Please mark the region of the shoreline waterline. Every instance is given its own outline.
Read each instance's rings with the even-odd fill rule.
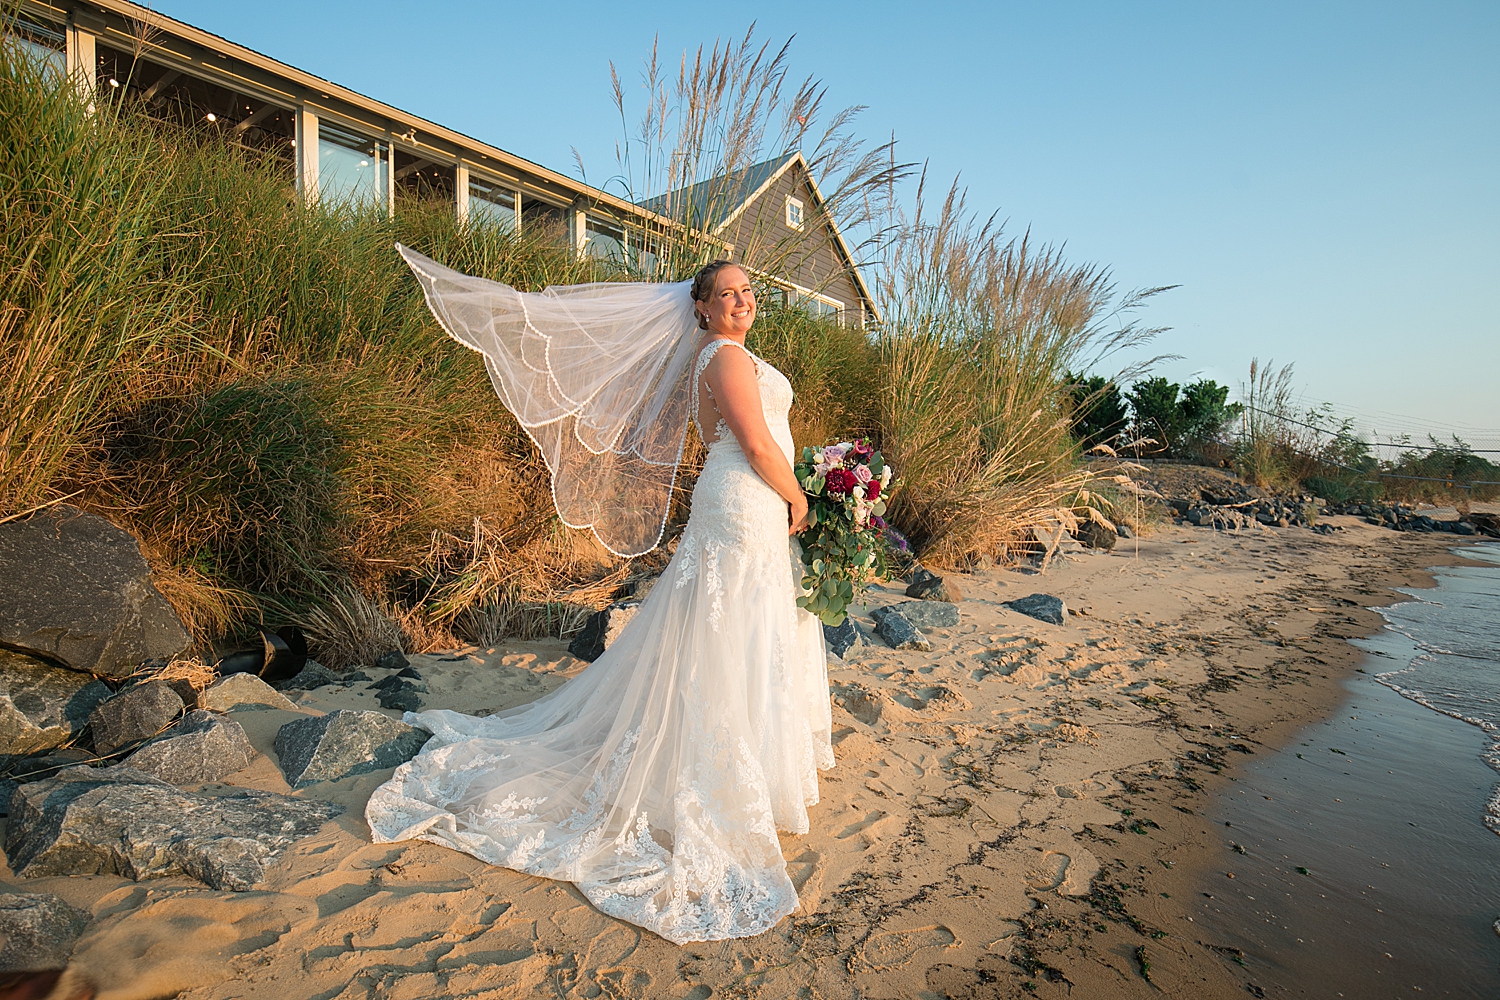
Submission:
[[[1500,965],[1500,939],[1491,928],[1500,913],[1500,844],[1492,830],[1497,810],[1495,720],[1490,690],[1500,690],[1500,676],[1486,669],[1488,635],[1500,613],[1463,627],[1464,618],[1500,601],[1500,546],[1483,543],[1449,550],[1465,564],[1433,568],[1434,588],[1397,590],[1411,599],[1375,609],[1386,625],[1373,635],[1349,641],[1365,653],[1364,661],[1344,683],[1344,696],[1329,717],[1304,727],[1282,748],[1242,763],[1229,786],[1215,795],[1209,817],[1227,844],[1222,871],[1204,873],[1194,904],[1193,921],[1236,955],[1267,995],[1370,996],[1429,994],[1459,997],[1492,995]]]

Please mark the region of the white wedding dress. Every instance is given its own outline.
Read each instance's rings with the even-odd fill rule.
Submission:
[[[834,765],[823,635],[818,619],[795,606],[801,573],[796,544],[787,537],[787,503],[754,471],[724,421],[718,420],[692,499],[690,519],[667,569],[616,641],[577,677],[534,703],[482,718],[444,710],[406,714],[406,721],[434,733],[424,750],[374,793],[365,811],[375,842],[425,839],[517,871],[574,882],[601,911],[652,930],[676,944],[764,933],[795,908],[797,898],[780,851],[776,830],[803,834],[818,793],[817,770]],[[770,364],[755,358],[764,418],[791,461],[790,382]],[[715,351],[742,347],[719,339],[705,346],[693,367],[691,413],[696,416],[702,373]]]

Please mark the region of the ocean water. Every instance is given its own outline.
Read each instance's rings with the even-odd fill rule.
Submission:
[[[1453,550],[1459,555],[1487,566],[1443,568],[1438,575],[1438,587],[1430,590],[1401,590],[1414,599],[1380,610],[1390,629],[1410,642],[1410,651],[1378,639],[1361,643],[1368,651],[1392,660],[1411,654],[1408,662],[1375,675],[1376,679],[1416,702],[1480,728],[1491,737],[1492,744],[1484,756],[1489,764],[1500,772],[1500,544],[1484,543]],[[1500,835],[1500,787],[1489,800],[1484,821]]]
[[[1500,998],[1500,773],[1500,544],[1482,544],[1454,550],[1481,565],[1435,570],[1436,588],[1404,591],[1412,599],[1382,610],[1389,627],[1357,644],[1367,653],[1360,670],[1346,682],[1346,700],[1328,718],[1305,728],[1284,749],[1257,748],[1208,813],[1222,838],[1221,870],[1210,875],[1193,903],[1193,937],[1229,955],[1250,996],[1380,998],[1413,997]]]

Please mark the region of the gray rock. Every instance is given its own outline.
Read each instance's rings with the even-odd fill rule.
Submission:
[[[905,593],[907,597],[924,600],[957,603],[963,600],[962,592],[953,580],[927,573],[925,577],[914,581],[906,588]]]
[[[89,722],[95,748],[100,754],[106,754],[134,742],[148,739],[155,736],[183,711],[183,700],[164,682],[153,681],[124,690],[98,705],[90,715]]]
[[[911,585],[917,585],[931,580],[940,578],[919,563],[914,562],[905,576],[907,582]]]
[[[279,685],[284,690],[300,690],[307,691],[339,682],[342,678],[337,673],[313,661],[309,661],[299,673]]]
[[[1472,524],[1462,521],[1452,523],[1452,529],[1453,533],[1466,536],[1471,536],[1476,534],[1476,529]]]
[[[608,607],[591,615],[582,631],[569,643],[569,652],[576,657],[590,662],[598,658],[620,633],[634,616],[641,603],[637,600],[618,601]]]
[[[176,785],[198,784],[217,781],[248,766],[255,753],[242,727],[236,722],[202,709],[190,713],[165,733],[148,743],[125,760],[122,764]]]
[[[1116,533],[1118,538],[1123,539],[1129,539],[1134,537],[1134,533],[1128,524],[1121,522],[1116,522]]]
[[[833,655],[844,658],[849,651],[867,643],[863,633],[851,614],[846,616],[843,623],[835,627],[823,623],[822,627],[825,639]]]
[[[959,623],[960,615],[958,610],[953,604],[939,601],[907,601],[890,607],[872,609],[871,615],[878,623],[881,618],[894,611],[899,613],[911,624],[920,629],[955,627]]]
[[[51,777],[65,769],[83,764],[96,767],[100,762],[96,755],[76,747],[63,747],[46,754],[30,756],[12,760],[9,766],[9,775],[19,783]]]
[[[1066,619],[1067,611],[1065,603],[1055,596],[1043,594],[1033,594],[1015,601],[1005,602],[1005,606],[1035,619],[1057,625],[1063,625]]]
[[[1086,547],[1105,550],[1112,550],[1117,540],[1117,532],[1106,525],[1096,521],[1091,518],[1080,523],[1075,535],[1079,542]]]
[[[62,745],[82,730],[94,708],[111,694],[109,687],[85,674],[55,667],[29,656],[0,648],[0,756],[26,754]]]
[[[124,678],[146,660],[175,658],[189,647],[190,639],[170,605],[153,584],[136,539],[100,518],[64,504],[28,518],[0,525],[0,646],[43,657],[69,668],[103,676]]]
[[[887,645],[894,649],[911,649],[923,651],[931,651],[931,644],[911,622],[900,611],[893,608],[888,608],[877,618],[876,633]]]
[[[333,780],[381,769],[394,767],[409,760],[418,753],[432,734],[372,711],[339,710],[324,716],[295,720],[280,728],[273,745],[286,779],[294,788],[302,788],[320,781]]]
[[[405,712],[416,712],[421,710],[424,704],[420,695],[428,692],[425,684],[417,684],[403,678],[398,678],[399,683],[381,690],[377,696],[377,701],[383,708],[399,710]]]
[[[375,659],[374,666],[379,669],[398,670],[409,668],[409,662],[405,655],[399,650],[392,650],[381,654]]]
[[[0,896],[0,972],[65,968],[70,960],[74,946],[90,920],[90,914],[73,906],[57,896],[46,893],[7,893]]]
[[[342,812],[340,805],[249,790],[221,798],[188,793],[130,767],[80,768],[66,770],[53,778],[20,786],[12,797],[5,850],[14,872],[24,877],[112,873],[136,880],[185,874],[220,890],[245,891],[264,879],[266,869],[296,840],[315,833],[323,823]]]
[[[296,705],[254,674],[238,673],[226,676],[216,681],[198,695],[197,704],[198,708],[222,713],[226,713],[240,706],[262,706],[284,710],[296,710]]]

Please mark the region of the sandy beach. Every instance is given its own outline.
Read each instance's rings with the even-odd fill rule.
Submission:
[[[1363,654],[1345,640],[1380,628],[1372,607],[1398,599],[1388,587],[1425,584],[1424,568],[1454,561],[1451,537],[1392,532],[1339,516],[1330,536],[1294,528],[1234,532],[1166,526],[1108,552],[1078,551],[1056,559],[1045,573],[997,568],[955,577],[965,593],[958,627],[932,630],[930,654],[867,646],[830,661],[837,767],[824,774],[810,834],[781,838],[802,906],[770,933],[753,939],[679,947],[596,912],[572,886],[523,876],[427,843],[371,845],[362,805],[389,770],[315,785],[292,794],[342,803],[346,813],[290,849],[263,884],[248,893],[218,892],[183,877],[137,883],[111,876],[4,879],[10,889],[53,892],[94,915],[73,959],[110,1000],[180,996],[185,1000],[476,997],[764,997],[1245,996],[1249,978],[1232,951],[1192,931],[1196,886],[1222,864],[1226,838],[1202,814],[1237,764],[1328,714]],[[428,707],[490,712],[534,698],[583,668],[558,641],[412,658],[430,688]],[[296,698],[299,711],[235,710],[260,756],[223,784],[289,793],[270,746],[278,727],[301,714],[377,705],[360,684],[319,689]],[[1063,597],[1071,611],[1064,626],[1042,624],[1002,605],[1038,591]],[[873,591],[874,605],[904,600],[894,586]]]

